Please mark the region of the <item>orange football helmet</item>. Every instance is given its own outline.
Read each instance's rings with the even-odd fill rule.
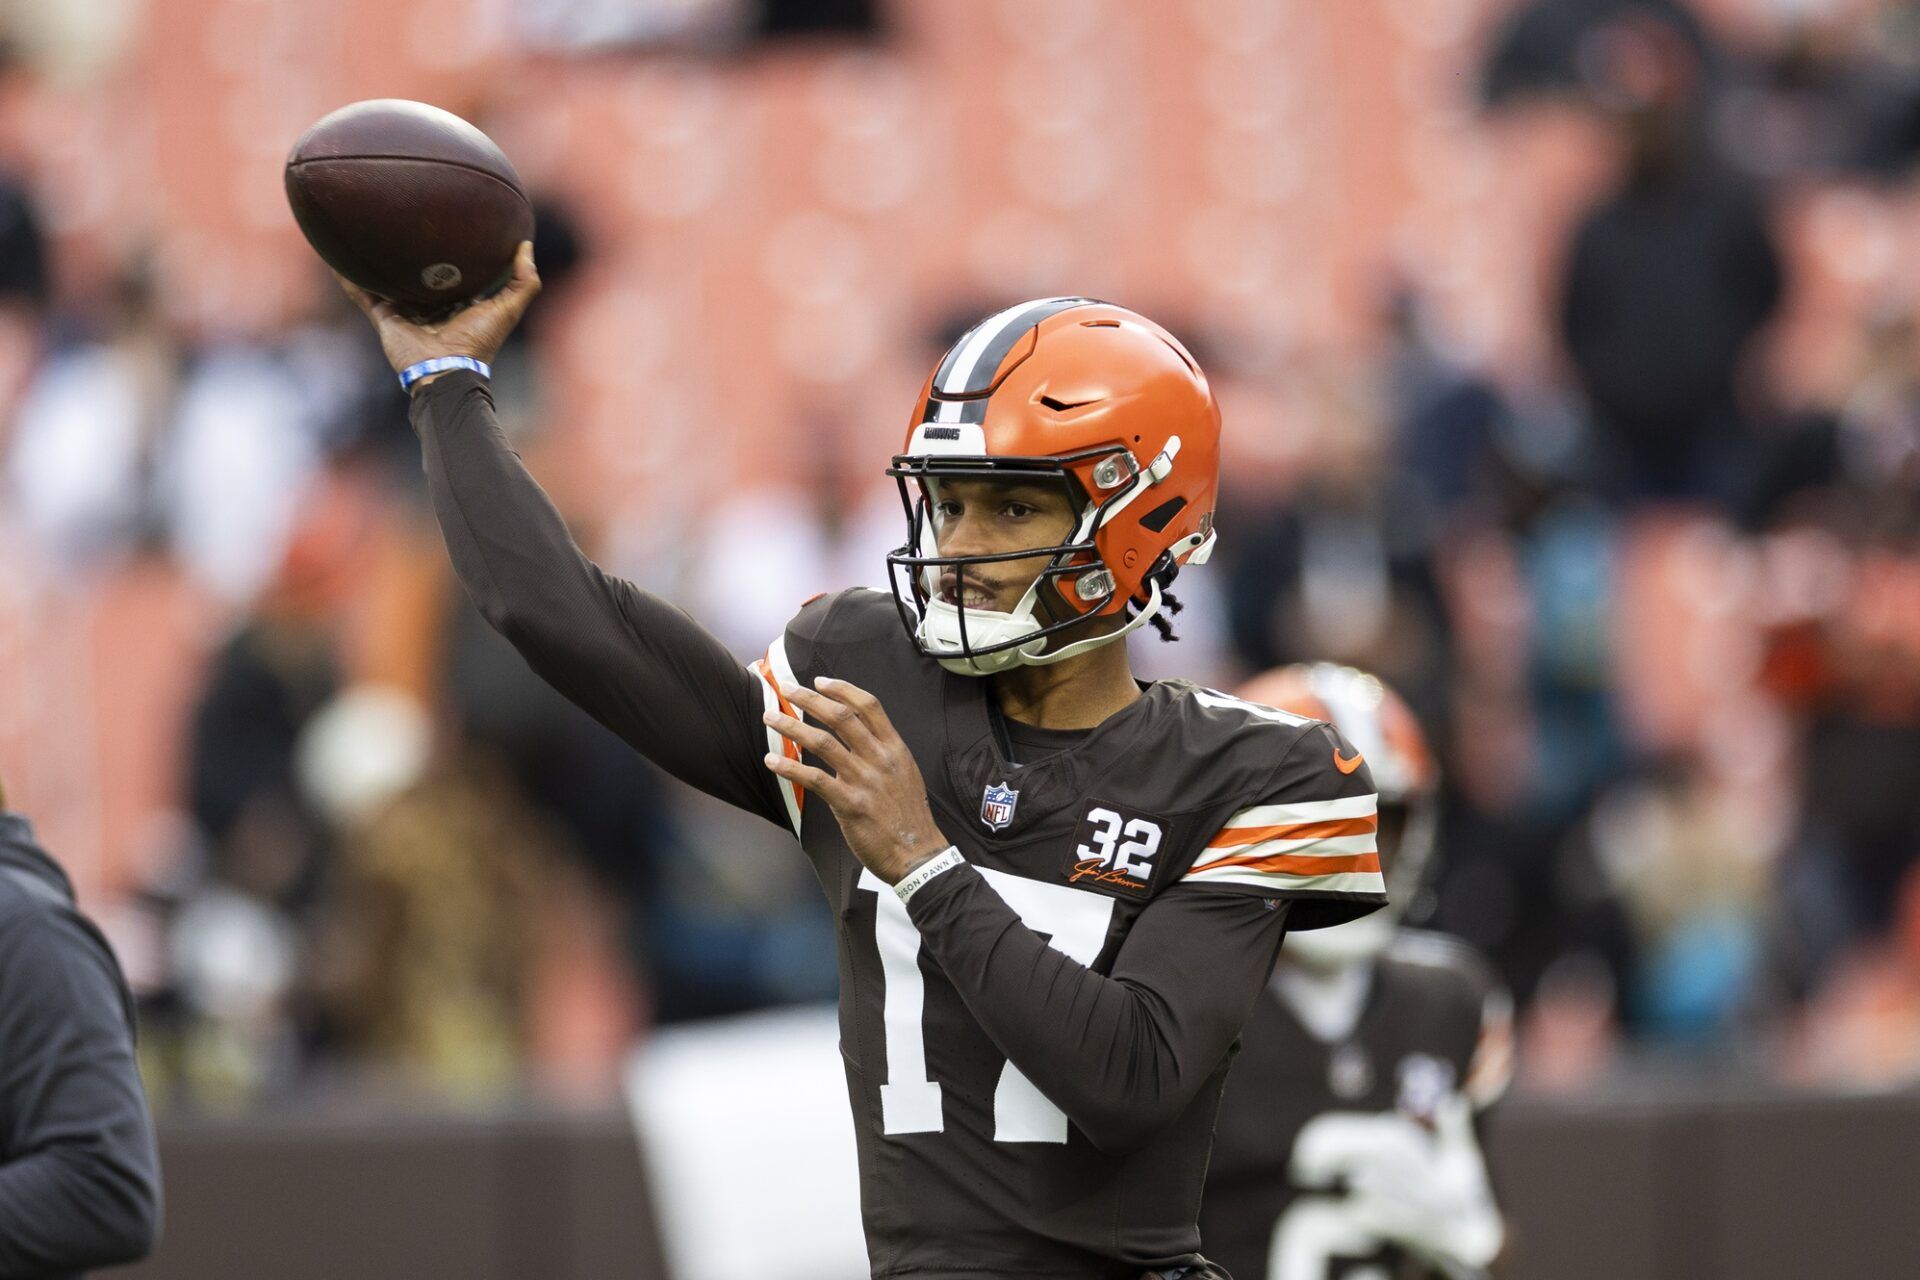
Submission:
[[[1205,377],[1186,349],[1159,325],[1126,308],[1078,296],[1027,301],[997,312],[970,329],[947,351],[921,391],[903,451],[887,470],[898,482],[909,525],[908,542],[888,557],[890,581],[904,623],[919,649],[961,674],[984,675],[1018,664],[1048,664],[1123,637],[1158,614],[1164,590],[1184,564],[1203,564],[1213,550],[1221,416]],[[930,496],[943,479],[1057,480],[1066,487],[1078,516],[1071,534],[1059,545],[977,556],[941,556],[929,516]],[[1050,562],[1011,613],[967,608],[963,599],[945,600],[936,586],[942,571],[1047,554]],[[1129,615],[1122,627],[1060,643],[1056,638],[1097,618]]]
[[[1293,960],[1329,968],[1370,959],[1384,950],[1400,920],[1424,890],[1434,848],[1438,822],[1438,773],[1424,733],[1411,709],[1389,686],[1371,674],[1332,662],[1286,666],[1256,676],[1237,691],[1241,698],[1332,724],[1366,760],[1378,794],[1378,850],[1390,900],[1386,908],[1340,926],[1288,935],[1282,954]]]

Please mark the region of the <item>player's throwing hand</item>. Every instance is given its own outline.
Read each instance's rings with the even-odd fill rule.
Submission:
[[[398,372],[427,359],[448,356],[468,356],[490,365],[541,287],[530,241],[520,242],[511,278],[502,289],[436,321],[416,321],[401,314],[393,305],[335,274],[342,288],[374,325],[391,366]]]
[[[770,752],[764,759],[769,770],[827,801],[852,852],[886,884],[895,884],[922,862],[946,848],[949,843],[933,821],[921,771],[876,697],[853,684],[822,676],[812,689],[792,685],[782,689],[789,701],[804,711],[816,725],[771,709],[763,721],[829,766],[832,773]]]

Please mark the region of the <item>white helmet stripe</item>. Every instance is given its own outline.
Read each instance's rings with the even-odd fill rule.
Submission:
[[[1024,301],[991,315],[968,331],[946,354],[933,379],[934,398],[927,407],[924,419],[942,421],[983,421],[985,408],[984,401],[953,401],[942,397],[977,396],[990,388],[994,374],[1019,339],[1033,326],[1059,311],[1097,301],[1086,297],[1066,296]]]
[[[985,354],[992,348],[999,347],[998,357],[986,368],[988,378],[1017,338],[1030,326],[1056,311],[1089,300],[1075,297],[1056,297],[1018,303],[993,314],[976,325],[951,348],[935,376],[935,389],[945,395],[976,393],[986,389],[984,378],[975,383],[975,372]]]

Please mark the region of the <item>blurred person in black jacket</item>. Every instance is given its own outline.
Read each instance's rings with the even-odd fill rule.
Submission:
[[[1704,145],[1699,118],[1700,61],[1677,26],[1650,13],[1637,13],[1588,36],[1594,97],[1617,115],[1629,154],[1618,184],[1586,213],[1572,235],[1561,307],[1562,336],[1604,443],[1612,450],[1626,498],[1732,500],[1742,491],[1756,449],[1743,408],[1742,373],[1754,339],[1779,306],[1784,276],[1762,193],[1727,169]]]
[[[7,810],[0,794],[0,1279],[66,1280],[87,1268],[132,1262],[149,1254],[157,1237],[161,1213],[158,1161],[152,1127],[135,1059],[131,995],[105,937],[77,910],[71,881],[40,847],[27,820]]]

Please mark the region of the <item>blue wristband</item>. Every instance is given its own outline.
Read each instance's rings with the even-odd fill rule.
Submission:
[[[403,390],[410,390],[417,381],[434,374],[461,369],[472,370],[484,378],[491,379],[491,367],[486,363],[470,356],[443,356],[420,361],[400,371],[398,375]]]

